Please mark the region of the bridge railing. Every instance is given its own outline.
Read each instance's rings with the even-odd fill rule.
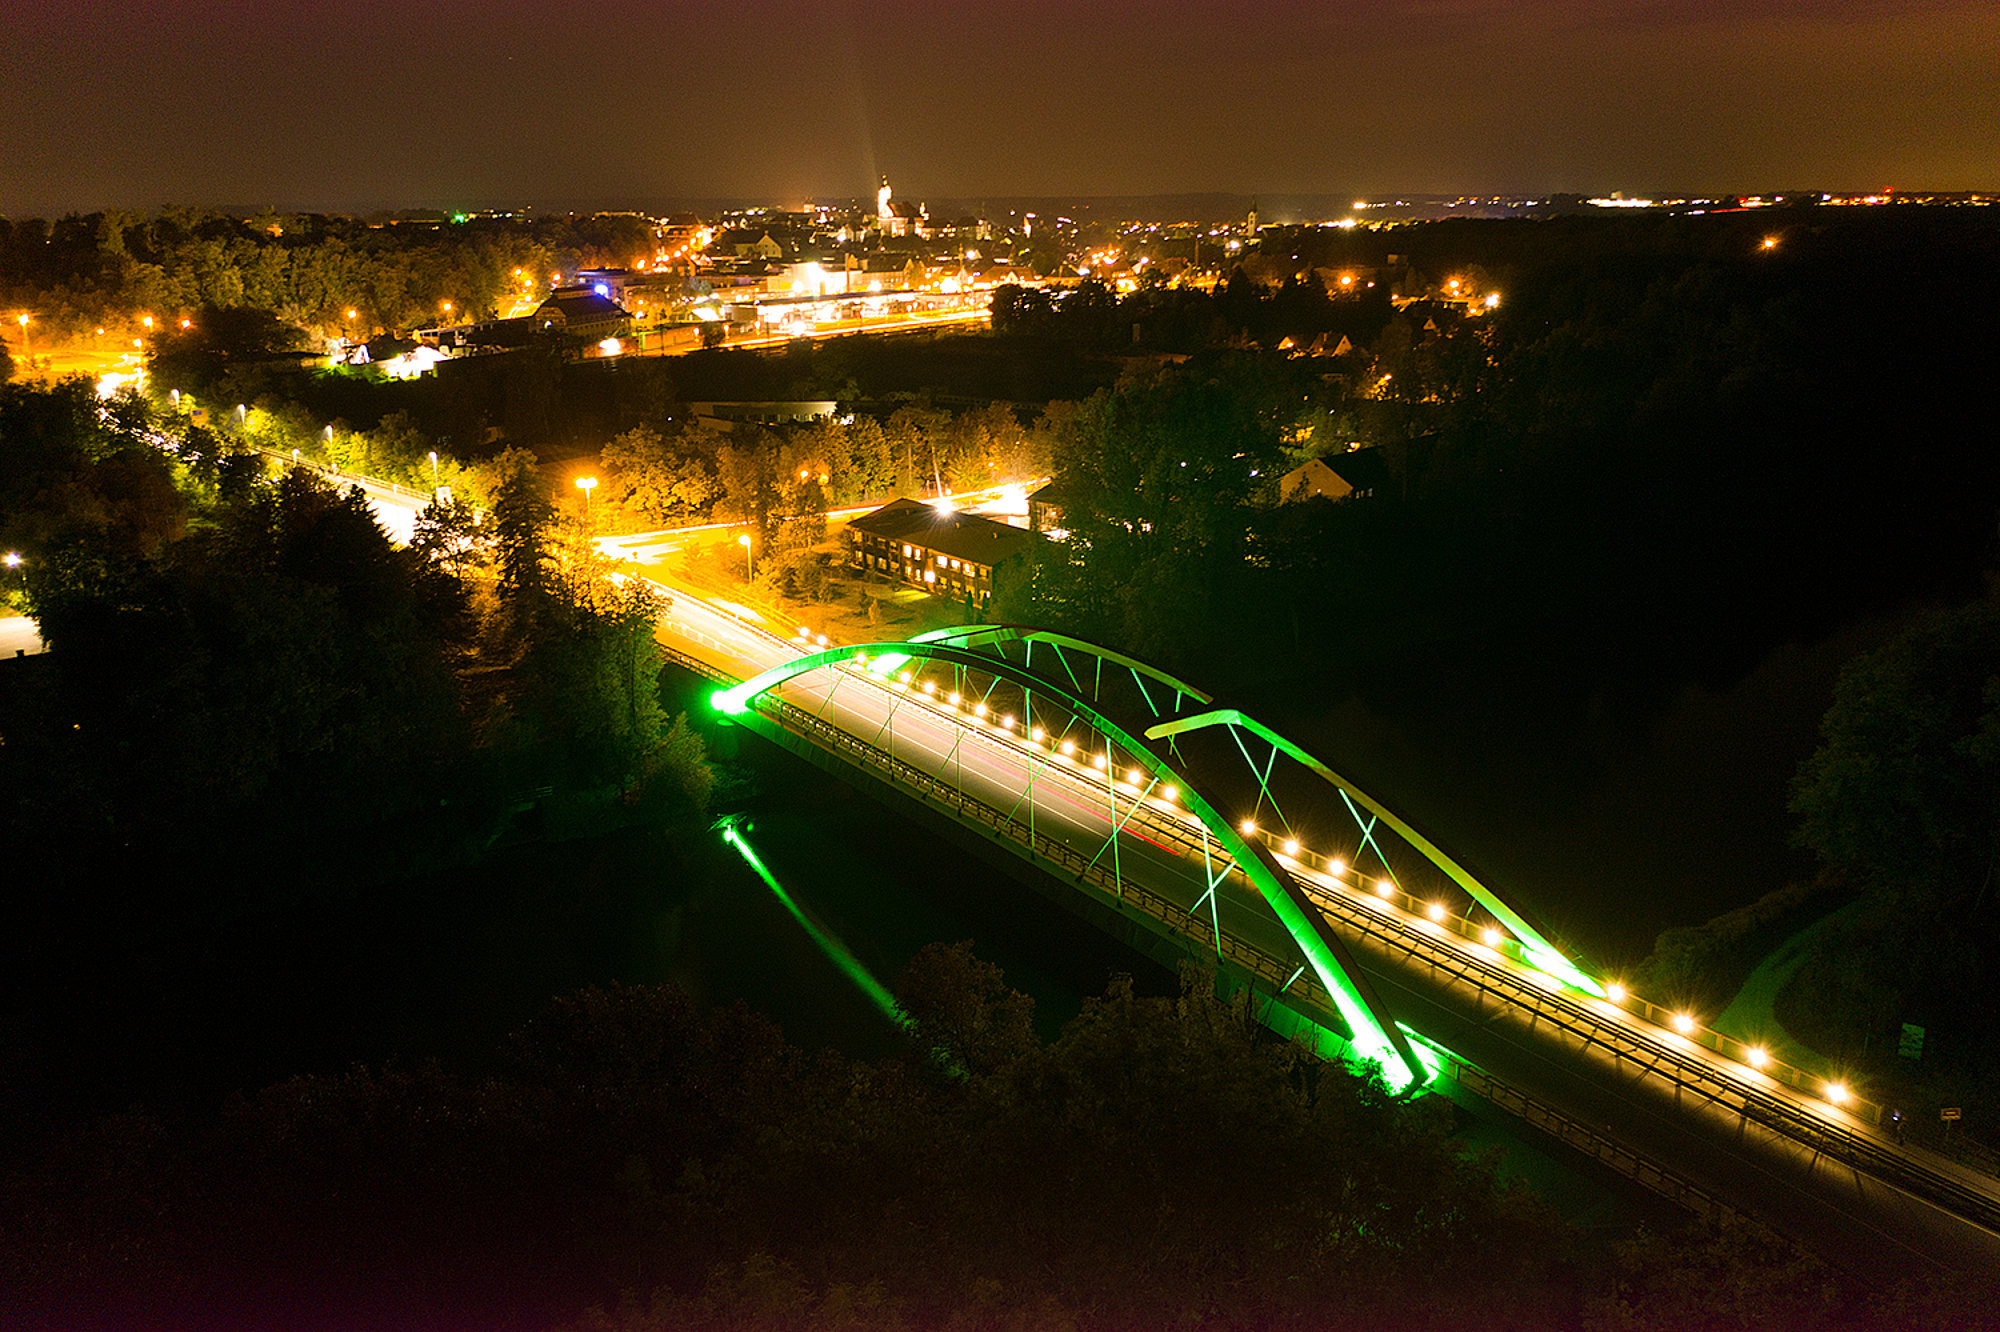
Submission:
[[[1177,933],[1269,983],[1273,993],[1285,993],[1325,1015],[1331,1024],[1339,1025],[1338,1010],[1317,980],[1271,953],[1225,933],[1218,944],[1212,924],[1164,896],[1115,874],[1105,863],[966,793],[944,778],[886,752],[795,704],[767,695],[759,699],[759,708],[780,724],[889,777],[893,783],[947,810],[960,819],[987,827],[1074,878],[1155,919]],[[723,680],[729,677],[712,665],[669,649],[669,655],[710,677]]]
[[[1259,830],[1260,838],[1283,859],[1294,862],[1342,884],[1364,901],[1371,897],[1399,908],[1413,918],[1421,917],[1427,932],[1435,928],[1463,939],[1466,943],[1504,956],[1533,969],[1538,963],[1512,935],[1412,895],[1392,883],[1371,889],[1355,875],[1355,883],[1347,883],[1343,864],[1308,850],[1285,851],[1281,840],[1269,830]],[[1825,1098],[1830,1081],[1770,1055],[1762,1048],[1698,1024],[1690,1016],[1656,1004],[1632,994],[1615,992],[1614,1004],[1651,1024],[1663,1035],[1710,1050],[1807,1095]],[[1850,1091],[1838,1105],[1857,1119],[1880,1125],[1885,1107]]]
[[[1674,1171],[1440,1047],[1430,1046],[1454,1082],[1543,1132],[1703,1218],[1716,1221],[1741,1218],[1743,1213]]]
[[[1673,1085],[1789,1139],[1930,1199],[1987,1226],[2000,1225],[2000,1199],[1843,1120],[1835,1109],[1809,1111],[1756,1082],[1762,1075],[1747,1067],[1725,1071],[1630,1026],[1591,1007],[1599,1002],[1542,986],[1467,950],[1448,950],[1444,942],[1389,916],[1387,904],[1370,909],[1366,896],[1349,901],[1310,882],[1307,891],[1326,910],[1378,948],[1402,955],[1404,963],[1473,987],[1517,1011],[1526,1010],[1531,1027],[1539,1020],[1603,1054],[1665,1079]]]
[[[1356,890],[1351,898],[1330,890],[1313,878],[1300,879],[1319,907],[1376,948],[1402,956],[1402,962],[1473,988],[1511,1009],[1593,1047],[1781,1136],[1933,1200],[1988,1226],[2000,1226],[2000,1200],[1841,1120],[1842,1109],[1808,1110],[1757,1083],[1770,1075],[1744,1065],[1724,1070],[1672,1046],[1675,1039],[1697,1045],[1690,1036],[1634,1030],[1629,1009],[1570,993],[1551,980],[1542,985],[1501,965],[1500,948],[1490,961],[1471,948],[1450,948],[1446,935],[1471,937],[1469,921],[1452,931],[1426,914],[1406,921],[1400,911],[1418,904],[1400,892],[1401,903]],[[1082,853],[961,791],[956,785],[892,755],[795,704],[767,695],[758,702],[780,724],[877,772],[962,819],[987,826],[1076,878],[1145,913],[1206,948],[1217,948],[1211,924],[1145,887],[1120,878]],[[1329,1015],[1337,1011],[1321,987],[1273,955],[1225,933],[1218,954]],[[1666,1180],[1662,1169],[1606,1138],[1601,1152],[1632,1157],[1632,1170],[1654,1173],[1670,1196],[1683,1186]],[[716,680],[734,679],[710,663],[669,649],[669,655]],[[1863,1102],[1864,1113],[1879,1117],[1881,1107]],[[1578,1126],[1565,1132],[1595,1132]]]

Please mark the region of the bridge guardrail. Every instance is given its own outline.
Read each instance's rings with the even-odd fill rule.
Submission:
[[[1468,952],[1450,951],[1416,926],[1390,916],[1388,904],[1363,896],[1350,901],[1309,879],[1300,882],[1321,908],[1364,938],[1436,973],[1441,971],[1530,1016],[1530,1029],[1538,1019],[1633,1065],[1784,1137],[1940,1204],[1983,1225],[2000,1228],[2000,1202],[1837,1121],[1815,1117],[1800,1107],[1607,1019],[1564,990],[1543,988]],[[1073,848],[966,794],[951,784],[782,699],[767,696],[759,701],[783,726],[803,733],[949,808],[957,816],[986,825],[1085,882],[1131,904],[1205,947],[1216,947],[1211,925],[1142,885],[1123,882]],[[1324,990],[1309,975],[1287,974],[1283,961],[1225,933],[1218,954],[1271,982],[1275,992],[1294,993],[1329,1015],[1336,1012]],[[1696,1187],[1606,1138],[1591,1154],[1617,1168],[1619,1155],[1632,1158],[1630,1177],[1655,1176],[1669,1197]],[[669,649],[669,654],[716,680],[732,679],[710,664]],[[1573,1123],[1564,1138],[1594,1131]],[[1725,1206],[1706,1195],[1697,1210]],[[1506,1085],[1482,1071],[1477,1076],[1496,1087]],[[1540,1112],[1569,1123],[1560,1113],[1546,1107]],[[1524,1104],[1533,1099],[1509,1088],[1509,1093]]]
[[[1544,989],[1476,956],[1449,952],[1397,921],[1387,922],[1381,910],[1368,910],[1308,882],[1307,889],[1314,900],[1366,938],[1453,977],[1556,1026],[1585,1043],[1666,1078],[1676,1085],[1799,1143],[1933,1201],[1989,1227],[2000,1226],[2000,1206],[1995,1199],[1837,1121],[1821,1119],[1747,1081],[1734,1080],[1700,1060],[1679,1055],[1665,1044],[1650,1041],[1594,1012],[1566,992]]]

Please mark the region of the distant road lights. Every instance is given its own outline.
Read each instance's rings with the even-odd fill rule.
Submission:
[[[913,677],[911,671],[905,670],[900,673],[898,678],[901,683],[906,684],[910,683]]]
[[[1072,741],[1065,739],[1060,742],[1059,748],[1059,752],[1065,756],[1072,754],[1075,747]]]
[[[1329,862],[1329,872],[1336,875],[1344,873],[1348,866],[1342,857],[1334,857]]]
[[[179,326],[184,332],[192,327],[191,319],[183,317],[179,322]]]
[[[1177,786],[1169,784],[1160,789],[1160,798],[1168,802],[1173,802],[1177,800],[1179,792]]]
[[[1433,902],[1426,909],[1426,914],[1432,922],[1442,924],[1446,918],[1447,913],[1445,907],[1440,903]]]
[[[142,326],[149,331],[155,326],[155,320],[153,316],[147,315],[142,318]]]
[[[1779,246],[1779,238],[1774,235],[1763,237],[1760,243],[1760,249],[1767,251],[1773,250]]]
[[[1489,926],[1481,929],[1480,936],[1481,942],[1490,948],[1497,948],[1501,942],[1501,935],[1499,931]]]
[[[742,546],[745,551],[746,563],[746,582],[754,579],[753,566],[752,543],[750,534],[744,533],[737,536],[737,543]],[[904,678],[908,679],[907,672]]]
[[[0,560],[8,569],[18,569],[24,562],[24,558],[20,553],[13,551],[8,551]]]
[[[1100,754],[1093,755],[1093,766],[1100,770],[1105,770],[1107,767],[1106,755]]]
[[[1387,879],[1377,880],[1375,887],[1376,896],[1384,900],[1389,900],[1393,895],[1395,891],[1394,885]]]
[[[1246,819],[1240,823],[1240,831],[1245,837],[1257,835],[1257,827],[1254,820]]]
[[[955,706],[959,704],[961,699],[960,693],[956,691],[952,691],[947,696],[947,702]]]
[[[1485,308],[1489,310],[1495,309],[1500,305],[1501,299],[1499,293],[1489,293],[1484,299]]]
[[[1286,856],[1291,857],[1296,857],[1300,849],[1300,844],[1297,839],[1286,839],[1283,845],[1283,851]]]
[[[591,493],[599,483],[598,477],[590,476],[577,477],[574,483],[584,494],[584,507],[587,514]],[[432,453],[432,460],[435,466],[435,454]]]
[[[1010,714],[1006,714],[1000,717],[1000,725],[1005,729],[1011,730],[1016,725],[1016,719]]]
[[[1824,1093],[1827,1100],[1834,1105],[1844,1105],[1849,1098],[1850,1092],[1847,1086],[1842,1082],[1834,1081],[1825,1084]]]
[[[1038,743],[1044,739],[1045,735],[1045,731],[1043,727],[1039,726],[1035,726],[1031,728],[1030,739]]]
[[[436,450],[430,450],[428,454],[433,470],[434,489],[440,484],[439,477],[439,462]],[[327,438],[331,443],[332,433],[332,428],[329,424],[327,428]],[[586,491],[586,501],[589,496]]]
[[[1606,987],[1606,996],[1612,1003],[1622,1005],[1628,997],[1628,989],[1621,983],[1613,981],[1608,983]]]
[[[1762,1069],[1768,1064],[1770,1057],[1767,1051],[1761,1046],[1751,1046],[1745,1050],[1745,1061],[1753,1068]]]
[[[930,680],[924,680],[921,685],[922,690],[927,694],[934,694],[936,690],[935,682]]]
[[[1689,1036],[1695,1031],[1696,1025],[1694,1018],[1690,1015],[1685,1013],[1675,1013],[1671,1019],[1671,1025],[1676,1032],[1683,1036]]]
[[[816,636],[816,644],[822,649],[826,648],[831,644],[828,636],[822,633]]]
[[[353,309],[349,309],[344,312],[346,321],[352,322],[358,318],[358,312]]]

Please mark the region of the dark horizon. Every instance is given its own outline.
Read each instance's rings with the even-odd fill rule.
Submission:
[[[1246,195],[1705,195],[1816,182],[1833,191],[1993,189],[2000,152],[2000,16],[1973,1],[1731,0],[1686,13],[1656,3],[1432,0],[1383,11],[1347,1],[1230,12],[1169,1],[932,9],[908,3],[599,4],[583,11],[497,0],[468,24],[457,11],[400,10],[356,0],[308,11],[208,0],[191,5],[24,0],[0,58],[0,113],[11,141],[0,161],[0,214],[31,215],[227,198],[340,209],[616,199],[866,197],[885,174],[903,198],[1114,197],[1193,191]]]

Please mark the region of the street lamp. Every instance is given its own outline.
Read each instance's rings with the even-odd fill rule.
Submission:
[[[438,455],[435,450],[431,450],[428,455],[433,467],[434,490],[439,483],[438,468]],[[588,492],[586,492],[586,505],[588,498]]]
[[[27,328],[30,321],[30,314],[22,313],[17,318],[17,322],[21,330],[21,350],[24,367],[29,358],[28,353],[29,348]]]
[[[591,476],[577,477],[574,484],[584,493],[584,507],[587,514],[591,491],[598,485],[598,478]],[[432,456],[435,477],[435,452]]]
[[[746,582],[753,580],[753,572],[752,539],[748,533],[738,535],[737,542],[745,549],[746,559]]]

